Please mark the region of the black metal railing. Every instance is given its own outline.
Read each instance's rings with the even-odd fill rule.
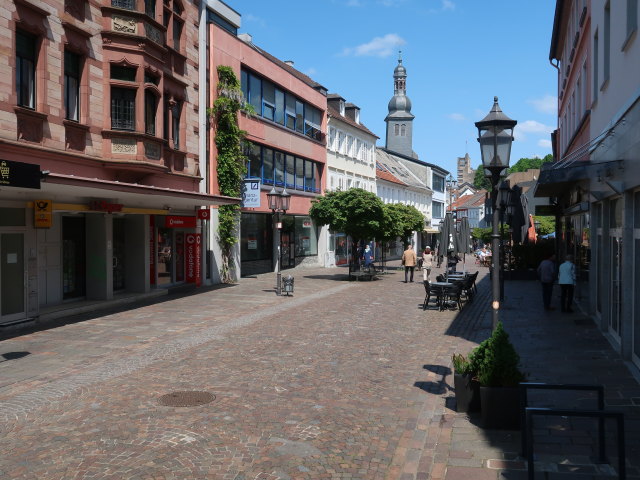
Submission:
[[[604,418],[612,418],[616,420],[617,428],[618,468],[618,480],[626,480],[626,464],[624,426],[624,414],[621,412],[610,412],[598,410],[550,409],[552,408],[540,408],[528,407],[525,411],[525,416],[527,425],[531,425],[533,415],[550,416],[577,417],[598,418],[600,423],[604,423]],[[526,445],[527,450],[526,453],[528,473],[528,480],[535,480],[533,452],[533,429],[529,427],[526,431],[527,440]],[[605,438],[601,438],[599,447],[602,453]]]

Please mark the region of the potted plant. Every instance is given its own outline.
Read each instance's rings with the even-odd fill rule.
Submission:
[[[480,398],[483,428],[508,429],[518,429],[520,421],[520,409],[518,384],[526,378],[519,368],[520,359],[509,339],[508,335],[500,321],[491,336],[474,349],[469,357],[469,367],[475,374],[480,385]]]
[[[454,384],[456,403],[456,410],[459,412],[464,412],[468,413],[480,411],[480,394],[479,389],[480,385],[475,376],[468,358],[461,354],[455,354],[451,357],[454,370]]]

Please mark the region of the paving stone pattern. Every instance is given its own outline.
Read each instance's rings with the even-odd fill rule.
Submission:
[[[526,479],[526,467],[519,454],[520,432],[483,430],[476,417],[455,412],[451,354],[466,353],[491,333],[490,284],[485,267],[479,267],[478,296],[461,311],[421,310],[425,292],[421,282],[404,284],[401,271],[392,271],[376,281],[348,282],[344,269],[295,269],[295,296],[275,297],[272,274],[243,279],[237,285],[203,289],[196,294],[175,294],[128,308],[64,319],[46,329],[17,333],[0,340],[0,479],[210,479],[235,480],[344,479],[391,480]],[[575,317],[544,314],[536,282],[507,282],[504,322],[533,380],[607,384],[607,401],[626,410],[630,478],[638,478],[638,403],[640,386],[598,330],[588,324],[576,324]],[[536,426],[538,478],[613,478],[610,470],[596,470],[591,459],[595,447],[592,428],[572,421],[548,422]],[[164,394],[187,391],[209,392],[216,397],[211,403],[195,407],[166,407],[159,402]]]

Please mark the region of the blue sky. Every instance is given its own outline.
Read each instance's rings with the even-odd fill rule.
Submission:
[[[496,94],[504,113],[518,121],[514,134],[511,163],[522,157],[543,156],[551,152],[550,135],[556,124],[556,71],[549,63],[548,59],[555,4],[555,0],[318,0],[314,2],[275,0],[224,0],[242,15],[242,25],[238,32],[251,34],[255,44],[282,60],[292,60],[296,68],[327,88],[330,93],[337,93],[361,108],[361,122],[380,137],[376,145],[384,147],[386,106],[393,95],[393,73],[400,49],[407,72],[407,91],[415,117],[413,147],[421,160],[439,165],[452,172],[456,171],[456,158],[469,152],[474,168],[481,163],[475,123],[489,112]]]

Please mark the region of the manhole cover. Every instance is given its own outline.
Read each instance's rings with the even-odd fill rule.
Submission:
[[[195,391],[180,391],[178,392],[174,392],[161,396],[159,400],[160,405],[175,407],[188,407],[204,405],[211,402],[215,399],[215,395],[207,392]]]

